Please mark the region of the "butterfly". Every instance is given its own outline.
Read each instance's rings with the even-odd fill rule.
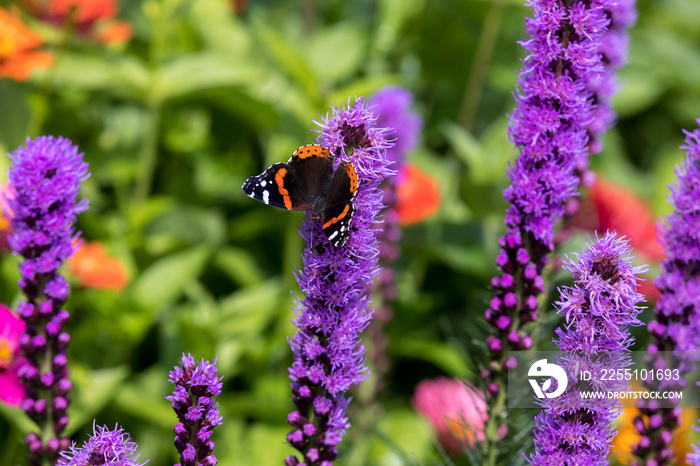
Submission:
[[[287,162],[279,162],[272,165],[259,175],[249,177],[243,185],[244,192],[250,197],[267,205],[289,210],[310,212],[312,218],[320,219],[323,232],[334,247],[341,247],[348,239],[351,221],[354,213],[354,199],[357,193],[359,182],[356,170],[350,161],[342,161],[335,171],[329,149],[317,144],[308,144],[298,148]]]

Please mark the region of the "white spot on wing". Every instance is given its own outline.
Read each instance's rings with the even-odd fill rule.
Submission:
[[[262,180],[260,183],[261,188],[262,187],[265,187],[267,185],[267,181],[266,180]]]
[[[269,191],[265,190],[264,192],[263,190],[263,202],[267,205],[269,205]]]
[[[338,231],[335,231],[330,237],[329,235],[329,240],[331,241],[338,235]]]

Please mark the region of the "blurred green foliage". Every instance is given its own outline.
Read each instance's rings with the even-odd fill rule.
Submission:
[[[315,140],[313,120],[356,95],[369,97],[384,85],[395,84],[412,90],[425,124],[421,145],[410,157],[440,182],[443,200],[439,214],[423,224],[406,228],[402,242],[403,255],[396,265],[400,293],[393,320],[387,325],[391,366],[385,389],[376,395],[383,408],[347,433],[339,465],[443,464],[449,460],[436,448],[430,426],[411,409],[410,396],[418,380],[442,374],[478,380],[466,352],[479,353],[486,328],[481,316],[487,304],[505,205],[500,193],[508,182],[503,170],[515,154],[506,133],[522,48],[515,42],[525,37],[524,18],[532,12],[518,0],[466,0],[256,1],[237,14],[226,0],[128,0],[120,3],[120,18],[133,24],[134,36],[127,44],[107,46],[74,36],[27,17],[28,25],[42,33],[56,57],[55,65],[24,83],[0,79],[0,152],[12,151],[29,136],[48,134],[67,136],[84,152],[92,173],[83,190],[92,206],[77,222],[87,240],[101,242],[126,265],[132,282],[122,293],[74,287],[67,308],[72,312],[70,358],[75,387],[69,432],[80,444],[93,424],[124,425],[152,466],[174,463],[172,427],[176,419],[163,395],[170,390],[166,374],[184,351],[201,358],[216,358],[225,383],[220,400],[225,423],[214,432],[220,465],[278,465],[293,450],[285,444],[286,416],[292,408],[287,371],[291,359],[287,338],[293,334],[291,291],[299,293],[293,276],[303,245],[296,231],[302,216],[270,209],[247,198],[240,188],[244,180],[276,161],[286,160],[295,148]],[[668,213],[667,186],[681,157],[682,128],[695,128],[700,108],[700,5],[696,0],[639,1],[640,19],[631,34],[630,64],[620,73],[624,86],[614,102],[621,121],[605,138],[605,151],[593,159],[594,170],[648,199],[657,215]],[[0,465],[26,464],[22,436],[31,426],[17,410],[0,409]],[[16,258],[5,252],[0,260],[1,299],[11,305],[18,303]],[[551,334],[543,330],[537,335],[546,342]],[[365,408],[356,403],[351,416]]]

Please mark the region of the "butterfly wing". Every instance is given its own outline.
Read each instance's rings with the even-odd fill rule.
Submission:
[[[320,195],[322,186],[331,176],[333,172],[332,163],[328,158],[329,152],[326,148],[316,144],[299,147],[287,163],[280,162],[272,165],[260,175],[249,177],[243,185],[244,192],[250,197],[265,204],[288,210],[305,211],[312,209]]]
[[[357,174],[351,162],[343,162],[333,175],[330,185],[330,190],[327,196],[325,207],[321,215],[322,227],[324,232],[333,246],[338,247],[342,246],[349,237],[350,225],[354,212],[354,199],[357,193],[359,182]]]
[[[288,194],[288,190],[284,188],[285,180],[289,175],[289,170],[286,163],[280,162],[272,165],[261,174],[256,176],[252,176],[247,179],[242,187],[245,193],[250,197],[265,204],[284,209],[293,210],[293,205]],[[280,183],[284,189],[280,189]]]
[[[328,183],[333,174],[333,163],[328,157],[330,153],[328,149],[316,144],[311,144],[300,147],[296,150],[288,162],[288,166],[291,176],[286,185],[291,197],[303,208],[294,210],[311,210],[314,215],[320,214],[319,206],[323,205],[324,188]]]

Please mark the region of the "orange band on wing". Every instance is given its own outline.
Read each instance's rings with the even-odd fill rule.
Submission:
[[[351,184],[350,189],[353,195],[357,193],[359,181],[357,173],[354,167],[351,162],[345,162],[346,166],[345,168]]]
[[[346,217],[349,211],[350,206],[348,203],[341,214],[329,220],[324,224],[323,224],[322,228],[327,228],[333,224],[334,224]]]
[[[288,191],[284,186],[284,178],[288,171],[286,168],[280,168],[275,175],[275,181],[278,187],[278,191],[283,197],[283,201],[285,206],[288,210],[292,210],[292,204],[291,199]]]
[[[308,144],[298,148],[294,153],[293,156],[299,157],[300,159],[304,159],[314,156],[324,158],[329,158],[330,150],[318,144]]]

